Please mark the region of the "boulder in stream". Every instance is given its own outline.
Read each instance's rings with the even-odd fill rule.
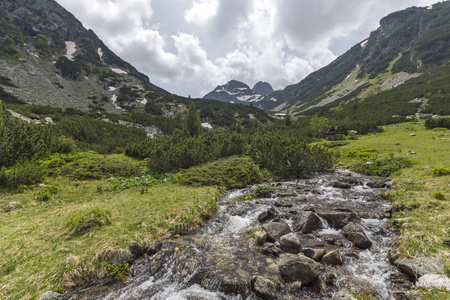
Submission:
[[[320,219],[315,213],[308,211],[304,211],[299,214],[299,215],[294,222],[293,226],[294,230],[304,234],[307,234],[319,229],[322,225],[322,223]]]
[[[443,273],[444,269],[441,261],[437,259],[433,258],[418,258],[414,259],[399,259],[395,261],[394,265],[396,265],[399,270],[407,274],[413,278],[417,279],[427,274],[436,274]]]
[[[334,250],[327,253],[327,254],[323,256],[322,261],[324,263],[332,265],[341,265],[343,264],[343,260],[338,250]]]
[[[256,241],[258,245],[264,245],[266,243],[267,239],[267,234],[265,230],[259,229],[261,230],[257,230],[254,234]]]
[[[339,290],[333,297],[332,300],[357,300],[348,290],[344,289],[341,289],[343,290]]]
[[[47,292],[39,299],[42,300],[63,300],[68,298],[63,297],[65,296],[56,292]]]
[[[257,276],[254,280],[253,285],[253,289],[257,295],[264,299],[276,299],[280,291],[280,287],[272,281],[263,277],[259,276]]]
[[[288,282],[292,282],[299,281],[306,285],[310,283],[321,274],[323,270],[322,266],[313,260],[303,255],[295,255],[290,253],[288,254],[281,254],[279,258],[278,264],[279,268],[282,278]]]
[[[289,233],[285,235],[283,235],[280,239],[280,245],[282,250],[289,253],[296,254],[300,253],[302,249],[302,245],[297,237],[294,233]]]
[[[275,241],[279,241],[281,237],[282,236],[286,234],[291,233],[291,230],[289,226],[286,222],[273,222],[265,224],[261,227],[266,231],[268,239],[268,241],[275,242]]]
[[[326,250],[322,248],[303,248],[302,251],[304,255],[316,261],[317,262],[321,261],[322,257],[326,254]]]
[[[275,209],[272,207],[263,212],[258,216],[258,220],[261,224],[262,223],[274,218],[276,215],[277,214]]]
[[[364,229],[361,225],[354,223],[348,223],[342,230],[342,234],[356,246],[359,248],[363,249],[367,249],[371,247],[372,246],[372,242],[367,236],[364,231]]]
[[[340,229],[356,219],[356,215],[355,214],[351,212],[331,211],[324,211],[319,213],[319,216],[326,220],[331,227],[336,229]]]

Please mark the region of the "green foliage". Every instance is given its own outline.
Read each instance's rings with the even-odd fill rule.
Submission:
[[[0,100],[5,103],[14,104],[25,104],[25,102],[21,100],[12,94],[8,92],[2,87],[0,85]]]
[[[377,153],[379,153],[379,150],[372,148],[348,148],[344,150],[343,150],[340,155],[343,157],[360,158],[366,158],[372,156]]]
[[[48,201],[51,197],[53,195],[57,194],[58,190],[58,187],[54,185],[47,185],[39,189],[36,194],[36,199],[43,202]]]
[[[128,277],[130,271],[130,267],[128,263],[116,264],[112,264],[108,263],[107,262],[106,267],[109,272],[109,273],[113,278],[114,279],[118,281],[125,281]]]
[[[248,157],[243,157],[233,156],[233,157],[221,159],[199,166],[189,168],[179,180],[180,183],[188,185],[200,186],[205,185],[213,185],[224,186],[229,189],[234,188],[242,188],[247,186],[250,184],[261,181],[263,179],[263,175],[258,166],[254,162],[253,160]]]
[[[2,167],[0,170],[0,186],[13,187],[17,187],[21,185],[28,185],[37,183],[43,180],[46,174],[45,170],[44,170],[39,166],[29,161],[24,161],[19,163],[18,163],[11,167]]]
[[[181,173],[174,174],[170,173],[167,173],[162,175],[145,175],[138,177],[129,178],[125,177],[119,177],[108,181],[104,187],[100,187],[99,191],[119,191],[127,189],[134,187],[140,187],[147,188],[157,184],[175,182],[181,177]]]
[[[62,76],[64,77],[73,79],[77,79],[81,71],[81,67],[76,63],[70,60],[66,57],[64,56],[60,56],[62,57],[59,57],[55,65],[60,71]]]
[[[274,190],[273,186],[269,184],[262,184],[264,185],[259,185],[253,190],[252,194],[256,197],[262,197],[260,198],[270,197]]]
[[[347,135],[343,136],[343,139],[346,140],[356,140],[358,139],[357,132],[356,130],[349,130]]]
[[[437,192],[435,192],[432,194],[435,199],[440,200],[445,200],[446,198],[444,193],[439,191]]]
[[[49,41],[46,35],[45,35],[41,33],[39,34],[38,34],[33,42],[33,44],[42,56],[48,56],[52,54],[52,52],[49,46]]]
[[[288,136],[276,130],[271,132],[258,132],[251,137],[250,148],[250,155],[260,167],[269,170],[275,175],[285,178],[294,177],[301,177],[309,175],[316,172],[321,172],[329,170],[334,166],[336,158],[334,154],[326,148],[319,146],[312,146],[308,145],[305,139],[294,136]]]
[[[326,127],[329,123],[329,121],[327,118],[319,116],[320,115],[316,114],[310,118],[310,126],[311,126],[313,130],[313,134],[315,137],[319,137],[321,138],[324,136]]]
[[[145,105],[145,112],[152,115],[156,115],[158,116],[162,115],[162,110],[160,106],[155,102],[149,99]]]
[[[0,52],[1,56],[10,57],[8,58],[13,58],[18,59],[16,58],[20,57],[20,51],[15,47],[13,39],[7,36],[0,48]]]
[[[436,166],[431,172],[432,175],[435,176],[441,176],[450,175],[450,168],[440,167],[442,166]]]
[[[196,136],[200,134],[202,127],[200,117],[198,113],[195,108],[195,103],[191,102],[186,114],[183,126],[183,129],[192,136]]]
[[[446,117],[444,118],[431,118],[426,120],[425,122],[425,126],[427,129],[442,128],[450,129],[450,117]]]
[[[111,215],[110,211],[97,208],[95,208],[88,211],[82,212],[76,212],[71,214],[65,224],[69,231],[69,235],[73,236],[76,235],[81,235],[85,233],[99,228],[102,226],[107,225],[111,223]]]
[[[16,268],[16,263],[14,260],[10,260],[0,266],[0,278],[9,274],[15,270]]]
[[[387,158],[379,159],[378,160],[376,156],[372,156],[368,161],[363,161],[356,164],[351,167],[352,170],[359,173],[367,175],[376,176],[381,176],[385,177],[390,176],[401,169],[411,167],[413,163],[412,161],[405,158],[399,158],[391,157]]]

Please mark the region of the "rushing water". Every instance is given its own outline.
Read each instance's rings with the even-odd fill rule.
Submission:
[[[253,187],[230,192],[219,200],[218,214],[193,233],[181,236],[176,235],[164,240],[161,250],[151,257],[144,257],[133,265],[132,270],[133,275],[129,282],[91,288],[77,293],[75,299],[166,299],[189,300],[210,299],[215,300],[260,299],[252,289],[251,280],[256,275],[263,276],[279,283],[282,288],[276,299],[331,299],[335,293],[343,288],[349,289],[356,293],[371,293],[377,299],[390,299],[391,290],[401,289],[390,280],[398,271],[388,262],[388,253],[395,238],[387,219],[383,219],[383,212],[389,205],[375,196],[380,189],[371,188],[366,184],[373,179],[345,171],[336,174],[318,176],[308,180],[274,183],[276,191],[272,198],[256,199],[248,201],[237,201],[239,197],[252,191]],[[292,228],[298,213],[302,211],[335,211],[352,212],[373,244],[368,250],[358,249],[342,235],[340,228],[331,228],[325,219],[321,219],[322,227],[310,234],[303,234],[293,231],[299,239],[303,247],[315,248],[320,247],[339,251],[344,259],[344,264],[339,266],[326,265],[319,283],[292,291],[286,288],[278,270],[276,255],[264,254],[261,247],[249,236],[261,225],[257,218],[263,213],[270,210],[276,214],[269,221],[284,221]],[[333,187],[337,179],[351,184],[347,186]]]

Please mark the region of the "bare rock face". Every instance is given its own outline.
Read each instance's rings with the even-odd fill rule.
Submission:
[[[272,222],[262,225],[263,229],[267,232],[268,237],[268,241],[279,241],[282,236],[292,232],[288,224],[284,222]]]
[[[307,234],[312,232],[318,229],[322,226],[320,218],[314,213],[309,211],[306,211],[301,213],[299,218],[294,222],[293,226],[294,230],[304,234]]]
[[[294,254],[299,254],[302,250],[302,246],[299,240],[295,234],[291,233],[281,236],[280,241],[281,249],[286,252]]]
[[[279,260],[279,267],[282,278],[288,282],[292,282],[299,281],[306,285],[310,283],[317,277],[321,274],[323,270],[321,266],[313,260],[307,257],[302,255],[286,254],[281,254]]]

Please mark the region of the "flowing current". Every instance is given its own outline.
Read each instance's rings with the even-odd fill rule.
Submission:
[[[161,240],[162,245],[155,254],[146,255],[134,263],[131,270],[132,276],[128,282],[91,287],[77,293],[74,299],[147,299],[160,300],[167,299],[186,300],[215,299],[219,300],[298,299],[338,299],[337,294],[343,291],[370,296],[376,299],[391,299],[391,291],[405,289],[409,281],[389,263],[388,255],[395,238],[387,218],[388,203],[376,196],[386,187],[386,181],[363,176],[347,171],[339,171],[334,174],[317,176],[310,179],[287,182],[271,183],[275,190],[270,198],[259,198],[243,201],[241,196],[252,192],[256,186],[229,192],[218,201],[219,209],[217,215],[194,231],[181,235],[175,235]],[[279,261],[285,251],[279,242],[256,243],[255,232],[267,223],[287,223],[301,244],[302,252],[311,257],[308,253],[326,253],[337,251],[341,256],[342,263],[325,263],[315,256],[316,263],[321,269],[321,274],[310,283],[300,285],[290,282],[280,274]],[[346,238],[342,228],[350,222],[362,228],[365,236],[371,243],[370,247],[357,247],[355,243]],[[320,225],[306,233],[299,229],[299,221],[306,211],[320,218]],[[258,276],[272,282],[276,288],[270,296],[256,287],[255,280]]]

